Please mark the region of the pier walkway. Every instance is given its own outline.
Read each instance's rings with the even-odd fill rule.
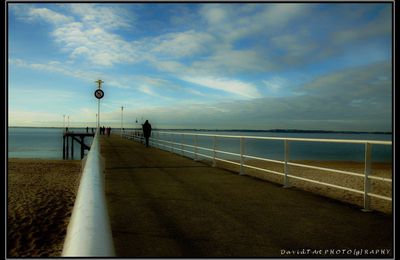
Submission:
[[[287,256],[310,257],[341,256],[354,257],[354,250],[374,249],[390,250],[390,254],[378,254],[374,255],[388,257],[393,253],[393,218],[376,212],[364,213],[359,208],[292,188],[286,189],[279,185],[240,175],[151,147],[147,148],[141,144],[121,138],[117,135],[101,136],[101,152],[105,159],[105,182],[106,194],[116,255],[120,257],[274,257]],[[288,254],[289,250],[301,250],[314,249],[320,250],[321,254],[296,255]],[[338,250],[348,249],[353,251],[343,251],[331,254],[333,249]]]

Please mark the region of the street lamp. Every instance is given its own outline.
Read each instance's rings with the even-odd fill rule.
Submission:
[[[100,128],[100,99],[104,96],[104,92],[101,89],[101,84],[104,83],[101,79],[98,80],[94,82],[98,83],[98,88],[95,92],[95,96],[98,100],[98,123],[97,127]]]

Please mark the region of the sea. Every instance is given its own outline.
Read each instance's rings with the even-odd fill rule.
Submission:
[[[62,128],[9,127],[7,144],[8,152],[8,158],[30,158],[53,159],[62,159],[63,132]],[[336,143],[316,142],[290,142],[289,147],[289,154],[290,160],[346,161],[364,161],[365,153],[365,144]],[[277,137],[333,139],[369,140],[392,141],[392,134],[362,133],[308,133],[274,132],[234,131],[174,130],[183,133],[228,135],[241,136],[254,136]],[[284,144],[282,140],[264,140],[245,138],[244,145],[244,150],[246,155],[271,159],[276,160],[283,160],[284,156]],[[392,145],[372,145],[372,162],[392,162]],[[216,149],[232,153],[240,153],[240,143],[238,138],[224,138],[218,137],[216,140]],[[185,135],[182,140],[182,135],[171,135],[165,134],[160,136],[166,139],[191,145],[195,142],[194,137]],[[197,144],[203,148],[213,149],[214,145],[214,137],[202,136],[197,137]],[[218,157],[226,159],[239,160],[237,156],[220,153],[218,153]],[[74,148],[75,160],[80,160],[80,145],[75,143]],[[86,128],[71,128],[70,131],[79,132],[86,132]],[[212,156],[212,152],[206,150],[198,149],[198,151],[206,155]],[[85,143],[90,146],[93,138],[85,138]],[[157,131],[153,131],[153,136],[158,136]],[[186,153],[189,157],[193,157],[191,153]],[[192,151],[194,148],[185,148]],[[176,146],[176,148],[181,148],[181,146]]]
[[[52,159],[62,159],[63,153],[63,128],[52,128],[22,127],[8,127],[8,158],[29,158]],[[80,145],[75,142],[74,147],[74,159],[80,160]],[[72,128],[69,132],[86,132],[86,128]],[[90,146],[92,141],[91,136],[84,139],[86,145]],[[88,131],[91,132],[91,127]],[[85,155],[87,152],[85,149]]]

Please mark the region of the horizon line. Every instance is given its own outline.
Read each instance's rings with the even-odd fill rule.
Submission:
[[[313,129],[309,130],[303,129],[279,129],[281,128],[275,129],[218,129],[195,128],[153,128],[153,130],[170,130],[193,131],[222,131],[245,132],[281,132],[314,133],[365,133],[388,134],[392,134],[394,131],[366,131],[344,130],[329,130]],[[8,128],[57,128],[61,129],[65,127],[57,126],[8,126]],[[70,129],[83,128],[87,128],[83,126],[80,127],[78,126],[69,126]],[[138,128],[132,127],[124,127],[124,129],[141,129],[139,126]],[[113,129],[117,130],[121,129],[120,127],[116,127]],[[89,127],[90,129],[96,127]]]

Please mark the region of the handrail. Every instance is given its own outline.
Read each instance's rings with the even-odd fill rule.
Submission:
[[[294,141],[317,142],[321,142],[344,143],[356,143],[363,144],[367,143],[374,144],[388,145],[392,145],[392,141],[388,141],[366,140],[362,140],[340,139],[329,139],[307,138],[296,138],[278,137],[274,137],[252,136],[246,136],[230,135],[208,134],[199,134],[178,132],[158,131],[157,130],[158,133],[178,135],[204,136],[212,137],[233,138],[259,139],[266,140],[283,140]]]
[[[180,151],[182,155],[185,153],[193,154],[196,161],[199,156],[206,158],[212,159],[214,167],[217,161],[221,161],[237,165],[240,165],[240,174],[245,174],[245,168],[254,169],[282,176],[284,181],[284,187],[290,187],[289,178],[295,179],[344,190],[364,195],[364,210],[369,212],[370,204],[370,196],[388,201],[392,201],[391,197],[371,193],[370,190],[371,185],[370,180],[381,181],[391,183],[392,181],[390,178],[371,176],[371,157],[372,145],[392,145],[392,141],[364,140],[338,139],[295,138],[279,137],[245,136],[233,135],[205,134],[181,132],[159,131],[154,131],[150,140],[150,144],[156,144],[161,149],[168,149],[172,152],[176,152]],[[341,143],[364,144],[365,148],[364,173],[353,172],[303,164],[290,162],[289,155],[289,144],[291,141],[296,142],[314,142],[337,143]],[[290,166],[300,167],[336,173],[363,178],[364,180],[364,190],[359,190],[306,178],[297,176],[290,174]],[[244,148],[243,144],[246,139],[271,140],[278,140],[283,141],[284,147],[284,156],[283,160],[275,160],[247,155],[244,152]],[[217,137],[222,138],[230,138],[239,139],[240,143],[240,154],[220,150],[216,149],[215,143]],[[278,172],[245,164],[245,158],[255,159],[277,163],[284,164],[284,172]],[[213,145],[213,148],[205,148],[197,145],[197,136],[213,137],[210,141]],[[221,153],[236,156],[240,158],[240,163],[220,158],[216,155]],[[122,136],[135,140],[143,139],[136,134],[142,131],[133,131]],[[183,142],[184,136],[194,136],[194,145],[187,144]],[[199,149],[206,151],[212,152],[212,156],[200,153]],[[160,139],[160,134],[169,135],[169,139]],[[181,142],[172,137],[172,135],[181,136]],[[192,152],[186,148],[193,148]]]
[[[79,187],[67,233],[63,248],[62,255],[64,257],[110,257],[115,256],[115,253],[107,208],[104,187],[104,163],[100,154],[99,135],[99,131],[97,130],[85,163]]]

